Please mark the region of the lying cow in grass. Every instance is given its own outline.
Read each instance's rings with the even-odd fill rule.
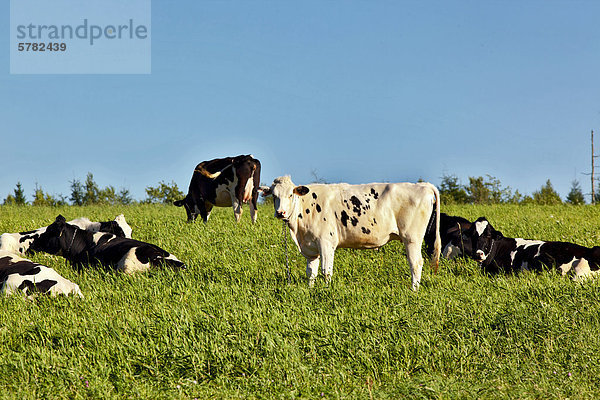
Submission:
[[[2,294],[9,295],[21,292],[30,295],[36,292],[44,293],[48,293],[54,296],[58,294],[73,294],[83,298],[83,295],[80,290],[78,285],[62,277],[53,269],[20,257],[9,252],[4,251],[0,251],[0,281]]]
[[[474,222],[470,229],[465,232],[465,236],[471,239],[472,245],[474,251],[473,258],[480,263],[484,271],[490,273],[496,273],[503,272],[507,273],[528,270],[541,271],[545,268],[557,268],[563,276],[572,271],[576,279],[587,277],[596,274],[600,269],[600,247],[597,246],[590,248],[567,242],[530,240],[504,237],[502,233],[494,228],[485,217],[481,217]]]
[[[100,222],[93,222],[86,218],[79,218],[68,222],[69,224],[77,226],[82,229],[92,232],[102,232],[111,233],[121,237],[131,238],[132,230],[126,221],[124,215],[121,214],[112,221]],[[16,233],[5,233],[0,236],[0,251],[5,251],[24,254],[29,250],[31,243],[43,233],[44,233],[47,227],[43,227],[31,231]]]
[[[151,267],[157,267],[165,265],[177,268],[185,268],[185,265],[174,256],[155,245],[102,232],[93,233],[67,223],[63,216],[59,215],[53,223],[36,239],[32,243],[30,249],[34,251],[41,251],[53,254],[61,255],[77,267],[81,268],[87,265],[100,265],[113,268],[128,273],[147,270]]]
[[[463,217],[457,216],[451,216],[444,213],[440,213],[439,233],[441,238],[441,246],[442,250],[441,255],[446,258],[451,259],[462,255],[470,257],[472,254],[470,240],[463,240],[463,233],[471,227],[472,223]],[[429,223],[424,239],[427,253],[430,257],[433,253],[434,244],[436,236],[435,212],[431,216]]]
[[[420,283],[423,261],[421,253],[422,241],[433,209],[437,215],[433,256],[431,261],[436,271],[440,253],[439,216],[439,193],[436,187],[428,183],[376,183],[360,185],[336,184],[315,184],[303,186],[296,186],[288,175],[275,179],[271,187],[261,187],[263,195],[273,195],[274,199],[275,217],[287,223],[293,238],[301,253],[307,260],[306,272],[309,284],[313,285],[318,273],[319,259],[321,259],[321,270],[327,282],[332,278],[334,254],[337,248],[355,248],[360,249],[379,248],[391,240],[402,240],[405,245],[411,272],[413,290],[417,290]]]
[[[69,224],[77,226],[81,229],[93,232],[101,232],[110,233],[120,237],[128,238],[132,238],[132,229],[127,223],[123,214],[119,214],[113,221],[99,222],[95,222],[91,221],[87,218],[82,217],[68,222]]]

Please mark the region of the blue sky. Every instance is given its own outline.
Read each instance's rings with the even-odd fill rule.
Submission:
[[[568,193],[572,179],[579,179],[586,193],[589,187],[590,153],[590,130],[597,131],[600,145],[600,32],[597,21],[600,2],[588,1],[423,1],[180,1],[152,0],[152,73],[147,75],[10,75],[10,22],[8,1],[1,5],[0,34],[0,108],[2,148],[0,183],[0,202],[20,181],[30,199],[36,182],[48,193],[69,195],[69,182],[92,172],[99,186],[127,187],[137,199],[145,198],[144,187],[174,180],[185,192],[195,165],[203,160],[252,152],[263,164],[261,181],[269,184],[274,177],[289,173],[297,184],[312,182],[314,175],[331,182],[415,181],[420,178],[438,185],[443,174],[455,174],[466,184],[469,176],[492,175],[514,190],[529,194],[550,179],[563,198]]]

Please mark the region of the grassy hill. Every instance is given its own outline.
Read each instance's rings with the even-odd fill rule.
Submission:
[[[252,226],[247,210],[240,224],[235,224],[232,209],[215,209],[208,224],[186,224],[183,210],[170,206],[143,205],[126,207],[0,207],[0,232],[22,231],[50,224],[60,212],[68,219],[85,216],[93,220],[108,220],[124,212],[135,238],[157,244],[188,264],[187,271],[161,270],[130,276],[94,268],[77,273],[61,257],[39,254],[30,257],[78,283],[86,299],[37,297],[33,301],[21,296],[0,299],[0,398],[285,398],[442,398],[592,398],[600,396],[600,301],[600,282],[577,283],[553,273],[492,277],[481,274],[476,263],[467,260],[443,261],[436,276],[426,264],[420,291],[413,294],[403,246],[395,241],[378,250],[337,250],[332,285],[326,286],[320,279],[312,290],[305,281],[305,260],[287,237],[292,283],[287,282],[281,222],[272,218],[273,208],[261,207],[258,223]],[[571,241],[585,245],[600,244],[600,208],[589,206],[448,206],[443,211],[472,219],[484,215],[508,236]]]

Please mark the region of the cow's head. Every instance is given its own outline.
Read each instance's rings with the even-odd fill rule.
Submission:
[[[263,196],[267,196],[272,195],[274,200],[275,217],[289,223],[290,218],[297,214],[298,200],[297,202],[298,196],[303,196],[309,193],[309,188],[305,186],[295,186],[290,177],[288,176],[284,176],[275,179],[270,187],[260,187]]]
[[[73,228],[72,230],[77,229],[75,226],[67,224],[66,219],[60,214],[53,223],[47,227],[45,231],[37,238],[33,241],[29,249],[34,252],[43,251],[52,254],[59,254],[63,250],[69,248],[70,243],[67,243],[67,240],[71,241],[73,233],[67,238],[66,230],[67,226]]]
[[[194,222],[198,215],[199,214],[196,205],[195,201],[188,194],[184,199],[178,200],[173,203],[175,206],[179,207],[183,206],[185,208],[187,215],[187,222]]]
[[[485,261],[490,254],[491,250],[492,250],[494,241],[503,238],[503,234],[494,228],[485,217],[480,217],[473,223],[469,229],[464,232],[463,239],[465,242],[470,241],[472,250],[472,256],[476,261],[481,262]]]

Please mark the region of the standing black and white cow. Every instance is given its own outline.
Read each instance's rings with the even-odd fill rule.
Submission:
[[[412,289],[417,290],[420,284],[423,262],[421,251],[423,239],[432,210],[437,213],[436,233],[432,263],[436,271],[440,254],[439,215],[439,193],[436,187],[429,183],[375,183],[359,185],[339,184],[314,184],[296,187],[289,176],[276,178],[271,186],[261,188],[264,195],[273,195],[274,199],[275,217],[286,222],[290,230],[292,237],[301,253],[307,260],[306,274],[310,285],[313,285],[318,273],[319,259],[325,280],[329,281],[333,273],[334,252],[338,248],[354,248],[361,249],[378,248],[392,240],[402,240],[405,245],[412,278]]]
[[[213,206],[224,207],[233,206],[235,218],[239,223],[242,213],[242,203],[249,203],[251,219],[254,223],[257,218],[257,206],[258,190],[260,182],[261,163],[251,155],[241,155],[236,157],[221,158],[203,162],[197,165],[192,176],[187,195],[184,199],[173,202],[177,207],[184,206],[187,214],[188,222],[194,222],[199,213],[204,222],[208,221]]]
[[[93,222],[86,218],[82,217],[68,222],[69,224],[77,226],[82,229],[92,232],[102,232],[111,233],[121,237],[131,238],[132,229],[127,223],[123,214],[119,214],[113,221],[99,222]],[[5,233],[0,236],[0,251],[7,251],[16,254],[25,254],[34,240],[44,233],[47,227],[43,227],[31,231],[15,233]]]
[[[507,238],[492,226],[486,218],[482,217],[474,222],[470,229],[465,232],[465,236],[471,239],[474,252],[472,257],[480,263],[484,271],[490,273],[496,273],[503,272],[507,273],[528,270],[541,271],[545,268],[557,268],[563,276],[572,271],[576,279],[587,277],[596,274],[600,269],[600,246],[590,248],[567,242],[531,240],[516,238]]]
[[[53,224],[49,225],[43,233],[31,243],[30,250],[35,251],[40,251],[63,256],[77,267],[82,267],[89,264],[115,268],[126,273],[130,273],[147,270],[151,267],[168,266],[179,268],[187,267],[173,255],[155,245],[128,238],[119,237],[112,234],[100,232],[94,233],[81,229],[77,226],[68,224],[63,216],[59,215]]]
[[[1,287],[0,291],[2,294],[9,295],[21,292],[30,295],[36,292],[43,293],[48,293],[52,295],[63,294],[73,294],[83,298],[83,295],[80,290],[78,285],[64,278],[53,269],[18,256],[10,252],[0,251],[0,281]]]
[[[440,213],[440,217],[439,232],[441,239],[442,256],[446,258],[451,259],[463,255],[471,257],[472,253],[470,240],[464,240],[463,233],[471,227],[472,223],[463,217],[457,216],[450,216],[444,213]],[[435,211],[431,217],[429,223],[424,239],[427,253],[430,257],[433,253],[434,244],[436,235],[435,228],[436,227],[435,220]]]

